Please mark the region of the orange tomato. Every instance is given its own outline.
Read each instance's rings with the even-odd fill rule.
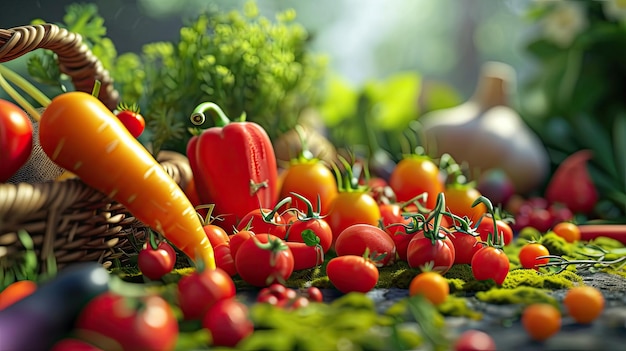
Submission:
[[[533,340],[540,341],[546,340],[556,334],[561,329],[561,313],[555,306],[545,303],[534,303],[525,308],[522,315],[522,325],[528,334]]]
[[[480,219],[483,216],[487,213],[487,209],[485,205],[481,203],[474,207],[472,205],[482,194],[473,186],[465,184],[450,184],[445,187],[444,191],[446,207],[450,212],[461,217],[467,216],[473,224],[477,223]]]
[[[280,194],[279,198],[284,198],[290,196],[293,198],[292,206],[306,213],[307,207],[304,202],[292,196],[291,192],[297,193],[310,201],[313,205],[315,210],[319,210],[322,215],[328,214],[331,205],[338,193],[338,186],[334,175],[330,169],[321,161],[317,159],[311,160],[302,160],[294,161],[288,168],[284,170],[280,177],[281,179]],[[317,209],[318,196],[319,196],[321,209]]]
[[[563,303],[569,315],[577,322],[583,324],[587,324],[592,322],[603,312],[605,301],[603,294],[597,288],[590,286],[578,286],[569,289],[564,298]]]
[[[428,156],[410,155],[399,161],[390,175],[389,181],[389,185],[393,190],[396,195],[397,201],[402,202],[407,201],[423,193],[427,193],[427,199],[420,202],[430,209],[434,209],[436,203],[437,195],[444,190],[443,182],[440,178],[440,168]]]
[[[581,236],[581,232],[577,225],[573,223],[569,222],[560,222],[555,225],[552,229],[555,234],[563,238],[570,243],[580,240]]]
[[[12,304],[33,293],[37,289],[37,285],[34,281],[28,280],[22,280],[20,281],[16,281],[7,286],[5,289],[0,292],[0,311]]]
[[[345,229],[354,224],[368,224],[377,226],[378,222],[381,217],[379,206],[375,199],[368,193],[364,190],[351,190],[347,191],[340,191],[333,202],[330,212],[326,219],[331,228],[333,235],[333,247],[336,240],[340,233]]]
[[[409,295],[412,296],[419,294],[421,294],[432,303],[435,305],[439,305],[445,301],[449,295],[449,285],[447,280],[439,273],[431,271],[426,271],[415,276],[410,283],[409,288]]]

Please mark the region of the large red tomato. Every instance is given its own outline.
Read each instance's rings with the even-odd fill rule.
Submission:
[[[238,274],[245,281],[251,285],[259,287],[264,287],[276,282],[281,282],[285,281],[290,277],[294,270],[294,259],[293,254],[290,249],[281,238],[270,234],[258,234],[242,242],[235,256],[235,263]]]
[[[0,165],[0,182],[3,182],[10,178],[14,173],[24,165],[31,155],[33,140],[32,141],[33,127],[31,121],[24,111],[12,102],[0,99]]]

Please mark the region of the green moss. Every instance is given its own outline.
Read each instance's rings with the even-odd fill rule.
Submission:
[[[576,283],[582,281],[582,278],[573,272],[566,270],[556,274],[544,274],[531,269],[517,269],[509,272],[506,279],[503,283],[502,288],[507,289],[513,289],[521,286],[555,290],[556,289],[568,288],[572,286]]]
[[[563,256],[572,256],[574,252],[575,244],[568,243],[567,241],[553,232],[548,232],[541,238],[541,243],[549,250],[550,254],[554,255]]]
[[[538,241],[542,238],[542,233],[538,230],[532,227],[526,227],[522,229],[521,229],[517,237],[516,241],[521,241],[525,242],[532,241]]]
[[[450,295],[443,303],[437,306],[437,310],[444,316],[451,316],[466,317],[474,320],[478,320],[482,319],[482,314],[469,308],[467,303],[467,299],[460,297]]]
[[[527,305],[527,304],[543,302],[544,303],[549,303],[558,306],[555,298],[549,295],[548,290],[535,288],[527,286],[520,286],[512,289],[502,288],[496,288],[485,291],[477,292],[475,296],[478,300],[489,303],[502,305],[507,304],[522,304]]]
[[[464,292],[472,292],[489,290],[496,285],[492,280],[479,281],[474,278],[470,265],[466,264],[458,264],[451,267],[451,268],[444,276],[448,281],[450,285],[450,289],[451,293],[460,294]]]

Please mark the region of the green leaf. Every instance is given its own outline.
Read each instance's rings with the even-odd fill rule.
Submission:
[[[579,139],[582,148],[587,148],[593,151],[593,161],[600,166],[610,177],[618,179],[618,173],[614,163],[613,148],[611,141],[611,137],[604,129],[599,126],[597,121],[593,120],[588,114],[580,114],[573,122],[576,129],[576,134]]]

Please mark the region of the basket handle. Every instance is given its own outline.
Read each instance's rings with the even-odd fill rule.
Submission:
[[[54,24],[46,23],[47,24],[19,26],[9,29],[0,29],[0,62],[10,61],[39,48],[48,49],[54,52],[57,56],[60,71],[69,76],[76,90],[91,93],[96,80],[101,82],[101,86],[98,98],[111,110],[115,109],[119,101],[119,93],[114,87],[112,78],[99,60],[83,41],[81,35],[69,31]]]

